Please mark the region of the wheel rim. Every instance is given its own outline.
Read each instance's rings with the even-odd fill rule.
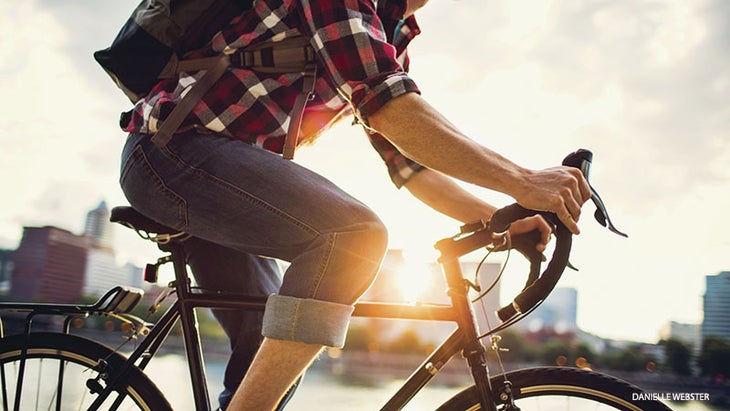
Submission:
[[[616,409],[616,407],[608,404],[616,404],[633,411],[641,411],[641,408],[623,399],[607,393],[598,390],[585,387],[571,386],[553,384],[551,385],[539,385],[522,388],[521,391],[524,401],[533,401],[541,397],[543,398],[558,397],[569,398],[577,404],[595,404],[596,409]],[[567,393],[572,394],[567,397]],[[546,393],[555,393],[551,394],[546,395]]]
[[[86,409],[96,398],[86,386],[87,381],[97,379],[105,386],[105,379],[94,368],[98,362],[82,355],[67,351],[48,348],[32,348],[27,350],[20,402],[20,409],[53,410],[57,407],[57,398],[61,397],[61,409],[66,410]],[[0,394],[3,409],[13,409],[16,402],[17,385],[21,369],[20,359],[22,354],[21,349],[0,354],[0,368],[2,372],[2,387]],[[118,410],[150,410],[134,387],[128,386],[125,392],[125,397]],[[112,394],[100,409],[108,409],[118,396]],[[62,370],[62,386],[58,386],[59,370]]]

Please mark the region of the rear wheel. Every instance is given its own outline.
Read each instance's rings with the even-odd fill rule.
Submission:
[[[643,391],[637,387],[618,379],[599,373],[572,368],[554,367],[545,367],[520,370],[490,378],[496,399],[500,397],[505,378],[511,383],[515,404],[523,411],[542,410],[614,410],[637,411],[670,411],[670,408],[658,401],[643,401],[639,395]],[[460,392],[437,409],[443,411],[472,411],[481,410],[476,387],[472,386]],[[501,401],[497,406],[498,410],[507,409]]]
[[[33,333],[27,338],[23,335],[10,336],[0,340],[0,405],[2,410],[83,410],[88,408],[119,371],[126,360],[122,355],[101,344],[79,336],[55,333]],[[159,389],[135,366],[99,409],[138,410],[172,410]]]

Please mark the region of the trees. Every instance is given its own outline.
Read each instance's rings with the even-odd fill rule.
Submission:
[[[713,377],[719,376],[730,377],[730,343],[722,338],[712,336],[708,336],[703,341],[700,355],[698,359],[698,365],[700,369],[701,375]]]
[[[656,347],[646,344],[612,344],[605,351],[597,352],[587,343],[554,336],[537,340],[515,330],[506,330],[500,334],[499,347],[507,350],[501,354],[503,362],[543,365],[560,365],[609,371],[659,371],[684,376],[694,375],[698,369],[702,376],[730,378],[730,342],[719,337],[706,337],[698,354],[693,352],[692,346],[674,338],[660,342],[664,355],[656,355]],[[356,351],[361,350],[408,354],[415,353],[422,354],[433,348],[430,344],[426,343],[414,329],[404,328],[400,333],[388,339],[381,340],[369,326],[353,326],[348,333],[346,349]],[[488,350],[490,356],[494,355],[494,351]],[[489,345],[489,341],[485,340],[485,345]]]
[[[664,346],[664,366],[670,371],[679,375],[686,376],[691,374],[691,366],[692,354],[689,346],[676,339],[670,339],[662,342]]]
[[[603,367],[611,370],[624,371],[634,371],[645,370],[648,363],[655,363],[656,359],[652,355],[642,352],[641,345],[637,344],[632,344],[620,350],[605,354],[601,358],[601,363]]]

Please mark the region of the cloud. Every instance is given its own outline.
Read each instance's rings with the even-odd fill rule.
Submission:
[[[108,26],[108,20],[101,17],[102,3],[78,0],[65,2],[16,2],[5,9],[0,26],[0,82],[3,98],[0,103],[0,173],[3,177],[2,192],[13,194],[4,197],[0,215],[3,243],[20,240],[20,224],[41,223],[43,219],[71,226],[78,224],[89,205],[87,198],[119,198],[116,177],[120,146],[125,138],[113,120],[128,103],[102,71],[96,66],[91,56],[93,49],[110,41],[119,26]],[[113,13],[120,5],[104,11]]]
[[[584,296],[642,301],[641,289],[661,288],[655,304],[642,307],[648,317],[635,322],[646,330],[640,338],[651,340],[656,324],[667,317],[664,307],[672,304],[679,318],[693,318],[704,275],[722,270],[730,245],[722,233],[730,229],[728,220],[720,218],[730,206],[729,142],[730,118],[727,101],[730,85],[730,3],[723,0],[635,2],[434,0],[418,15],[424,32],[411,47],[412,72],[425,97],[468,135],[527,167],[540,168],[555,165],[569,151],[582,146],[595,151],[593,178],[619,227],[630,233],[631,239],[618,241],[585,219],[581,222],[584,233],[576,243],[575,260],[587,275],[574,278]],[[0,165],[0,191],[5,193],[0,211],[0,246],[18,239],[22,224],[55,224],[74,230],[80,229],[86,211],[105,198],[110,205],[125,203],[117,181],[119,151],[125,137],[116,124],[118,113],[131,105],[92,59],[93,51],[106,47],[139,1],[53,0],[11,2],[0,16]],[[310,149],[303,149],[298,159],[333,179],[382,214],[399,245],[430,251],[433,240],[453,233],[457,225],[418,205],[403,191],[393,190],[378,156],[357,154],[370,150],[359,128],[340,126]],[[581,316],[607,333],[615,319],[602,317],[604,306],[589,298],[581,299]],[[474,189],[499,206],[511,199]],[[129,238],[121,251],[136,255],[138,244]],[[665,279],[683,278],[682,287],[672,288]],[[609,332],[628,335],[624,325],[618,324]],[[617,295],[606,292],[618,284]]]
[[[592,296],[601,295],[615,299],[618,294],[606,293],[612,284],[622,284],[620,293],[628,302],[650,298],[654,303],[642,307],[646,315],[637,325],[647,341],[668,315],[683,320],[696,321],[704,276],[723,269],[730,244],[720,233],[730,229],[729,222],[720,218],[730,205],[730,170],[726,167],[730,154],[730,112],[726,97],[730,94],[729,3],[719,0],[688,2],[586,2],[578,0],[543,2],[477,2],[465,0],[429,4],[420,16],[424,34],[412,47],[413,72],[426,97],[469,135],[526,166],[537,168],[551,166],[571,149],[584,146],[594,151],[593,179],[618,227],[630,233],[630,239],[619,241],[593,225],[588,215],[593,207],[588,205],[581,225],[585,233],[576,242],[575,259],[588,275],[574,280],[584,295],[580,311],[589,321],[618,336],[635,333],[603,314]],[[667,286],[667,279],[682,279],[683,288]],[[653,307],[673,306],[671,314]],[[690,230],[688,236],[677,235],[678,230]]]
[[[639,187],[642,191],[649,190],[665,199],[675,195],[677,190],[704,184],[726,184],[730,174],[725,167],[719,167],[730,156],[730,141],[725,137],[730,125],[730,114],[727,108],[727,97],[730,93],[730,55],[719,51],[727,47],[728,25],[720,16],[727,16],[728,3],[720,1],[705,2],[601,3],[567,2],[553,12],[552,26],[532,52],[544,68],[545,87],[557,93],[572,93],[589,101],[616,94],[622,107],[611,117],[584,130],[583,134],[599,132],[600,138],[625,146],[626,173],[631,173],[650,164],[655,171],[644,175],[645,183]],[[612,133],[600,132],[600,127],[605,127]]]

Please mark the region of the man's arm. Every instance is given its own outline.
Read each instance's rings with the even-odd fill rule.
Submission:
[[[424,169],[409,179],[404,186],[413,195],[431,208],[448,216],[464,223],[476,221],[481,219],[486,221],[490,219],[496,208],[465,190],[449,177],[430,169]],[[541,217],[535,216],[516,222],[509,228],[512,235],[538,230],[541,234],[541,241],[536,246],[539,251],[543,251],[550,238],[551,228]]]
[[[480,220],[489,220],[496,208],[465,190],[452,179],[436,171],[429,169],[425,169],[412,176],[404,186],[414,196],[433,209],[441,213],[464,223]]]
[[[391,100],[367,119],[370,127],[376,130],[395,145],[406,156],[427,167],[463,181],[510,195],[519,203],[527,208],[555,213],[572,233],[580,233],[577,224],[582,204],[590,198],[590,188],[578,169],[567,167],[558,167],[537,171],[521,167],[495,152],[479,144],[465,136],[417,93],[407,93]]]

